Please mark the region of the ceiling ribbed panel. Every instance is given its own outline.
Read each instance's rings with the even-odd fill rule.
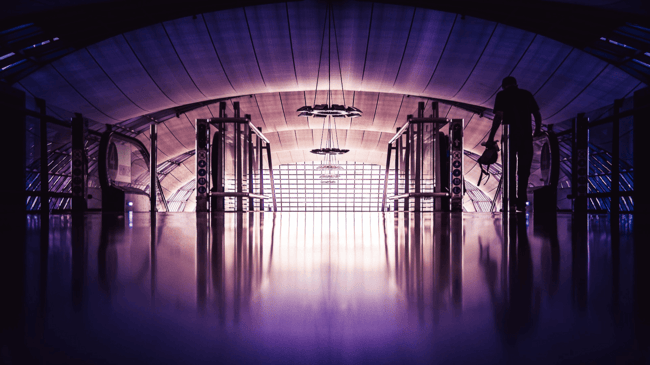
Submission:
[[[287,5],[283,3],[244,8],[246,15],[255,51],[266,86],[266,91],[287,90],[295,90],[297,86],[296,76],[293,66],[293,55],[289,32],[289,25],[287,15]]]
[[[217,98],[226,95],[231,95],[235,93],[219,61],[219,58],[210,38],[203,16],[197,16],[196,18],[190,17],[180,19],[164,23],[165,29],[182,63],[190,77],[203,94],[210,98]]]
[[[574,50],[570,47],[542,36],[536,36],[532,43],[512,72],[512,76],[517,78],[519,86],[534,93],[541,88],[562,64],[566,57]],[[494,106],[494,98],[496,94],[491,94],[490,98],[485,102],[481,101],[481,105],[491,108]],[[495,92],[500,86],[500,80],[496,83]],[[498,52],[497,57],[503,54]],[[495,74],[496,77],[500,76]]]
[[[486,45],[489,40],[496,25],[494,22],[468,17],[462,19],[459,17],[456,21],[450,35],[446,46],[429,84],[423,93],[424,95],[446,99],[452,99],[464,84],[466,80],[470,75]]]
[[[534,34],[510,27],[499,24],[496,28],[490,40],[463,88],[453,98],[470,103],[480,105],[486,101],[486,97],[496,93],[504,76],[510,74],[531,45]],[[494,105],[485,105],[491,108]]]
[[[249,94],[263,92],[265,86],[256,59],[243,8],[204,14],[205,20],[226,74],[231,82],[237,94]]]
[[[335,17],[340,56],[344,87],[355,90],[359,90],[364,72],[364,63],[366,58],[366,54],[372,9],[372,3],[366,2],[346,2],[344,6],[336,5],[333,12]],[[325,3],[319,5],[325,8]],[[369,73],[373,70],[367,70]]]
[[[82,50],[69,55],[70,61],[62,62],[61,60],[53,62],[52,66],[86,99],[100,112],[107,118],[117,122],[126,119],[135,114],[141,114],[147,112],[128,99],[128,98],[113,82],[101,68],[97,64],[90,53],[86,50]],[[84,65],[87,67],[79,67],[79,65]]]
[[[103,114],[79,93],[75,89],[52,65],[47,65],[37,72],[24,79],[19,82],[19,86],[23,87],[27,92],[37,97],[47,100],[49,104],[54,105],[65,110],[72,110],[94,120],[107,123],[115,123],[114,119],[109,118]],[[76,64],[77,67],[83,68],[83,65]]]
[[[318,71],[319,56],[321,47],[321,41],[323,33],[323,26],[325,23],[325,6],[316,7],[313,3],[309,2],[300,1],[286,3],[288,8],[289,16],[289,25],[291,28],[291,38],[293,47],[298,85],[298,90],[314,90],[316,86],[316,79]]]
[[[194,102],[198,100],[207,99],[205,95],[197,86],[186,70],[170,40],[163,24],[149,27],[125,34],[125,38],[148,73],[160,88],[175,104],[180,105]],[[132,88],[138,85],[131,85]]]
[[[297,109],[306,105],[305,92],[285,92],[278,95],[281,102],[281,106],[284,112],[288,129],[297,130],[309,129],[308,117],[298,117]]]
[[[87,49],[96,61],[98,65],[124,94],[136,105],[148,112],[152,112],[177,105],[172,100],[167,97],[150,76],[138,60],[124,37],[118,36],[90,46]]]
[[[393,88],[401,63],[402,56],[405,50],[415,8],[386,4],[374,4],[372,15],[373,26],[371,26],[364,66],[363,79],[359,89],[378,91],[389,91]]]
[[[448,37],[457,15],[453,14],[417,8],[415,18],[398,77],[393,89],[396,92],[409,94],[410,93],[419,95],[424,91],[428,83],[445,46]]]

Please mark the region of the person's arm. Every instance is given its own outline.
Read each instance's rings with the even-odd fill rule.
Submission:
[[[495,115],[493,121],[493,122],[489,136],[487,143],[494,143],[494,138],[502,120],[503,112],[501,111],[495,111]]]
[[[541,132],[542,118],[539,110],[538,110],[534,112],[533,111],[533,115],[535,123],[535,129],[534,134],[535,136],[540,134]]]

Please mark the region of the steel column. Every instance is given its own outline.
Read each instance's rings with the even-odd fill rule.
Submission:
[[[620,207],[619,203],[620,199],[620,136],[620,118],[615,118],[612,124],[612,156],[611,179],[611,189],[612,194],[610,204],[610,213],[616,221],[612,220],[610,224],[613,226],[614,224],[618,225],[618,221],[619,217],[617,216],[620,212]],[[623,101],[621,98],[614,101],[614,108],[613,112],[614,116],[618,116],[622,107]]]
[[[157,125],[154,123],[150,125],[150,192],[150,212],[154,214],[157,210],[157,171]]]
[[[41,213],[43,217],[47,217],[49,214],[49,161],[47,137],[47,130],[46,107],[45,100],[37,98],[35,100],[41,116],[40,123],[40,150],[41,154],[40,159],[40,171],[41,193]]]
[[[501,142],[502,146],[501,150],[502,170],[501,184],[502,204],[502,212],[506,212],[510,209],[509,202],[510,184],[514,182],[510,182],[510,165],[509,167],[510,162],[509,145],[510,145],[509,136],[509,124],[502,124],[502,140]]]

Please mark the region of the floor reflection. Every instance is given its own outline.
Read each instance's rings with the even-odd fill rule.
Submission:
[[[28,324],[27,342],[40,362],[114,363],[119,362],[201,363],[219,361],[225,363],[356,363],[360,362],[399,363],[449,362],[510,363],[616,362],[620,359],[640,359],[638,339],[634,339],[631,224],[622,224],[613,241],[608,220],[598,215],[579,222],[568,215],[547,217],[402,212],[396,213],[262,213],[101,215],[89,214],[76,221],[67,216],[54,216],[45,224],[47,236],[31,234],[27,260],[35,263],[40,274],[28,275]],[[41,225],[36,219],[28,222],[28,232],[39,232]]]

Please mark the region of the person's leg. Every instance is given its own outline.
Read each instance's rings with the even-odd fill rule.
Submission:
[[[518,147],[516,141],[512,140],[509,147],[510,150],[508,167],[509,177],[509,207],[515,207],[517,202],[517,163]]]
[[[529,143],[523,143],[518,149],[518,178],[517,207],[522,210],[525,209],[525,205],[527,200],[527,189],[530,175],[533,156],[533,146],[532,141]]]

